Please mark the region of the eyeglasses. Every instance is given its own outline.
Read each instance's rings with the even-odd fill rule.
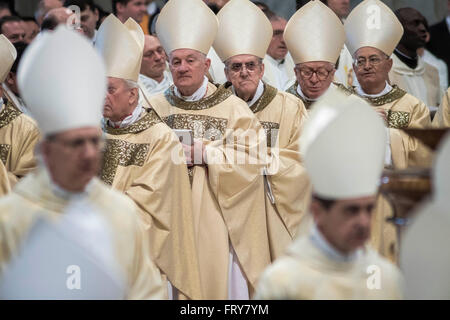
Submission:
[[[316,74],[317,78],[321,81],[323,81],[327,79],[332,70],[328,70],[324,68],[320,68],[316,70],[311,69],[307,68],[299,68],[300,75],[305,79],[309,79],[312,78],[313,74]]]
[[[253,72],[259,67],[260,63],[250,62],[248,62],[244,64],[242,63],[233,63],[228,67],[226,67],[232,70],[232,71],[236,73],[241,71],[244,67],[245,65],[245,69],[249,72]]]
[[[379,57],[371,57],[367,60],[366,58],[362,58],[362,57],[356,59],[356,66],[359,68],[361,68],[365,66],[367,62],[372,66],[376,66],[380,64],[384,59],[383,59]]]

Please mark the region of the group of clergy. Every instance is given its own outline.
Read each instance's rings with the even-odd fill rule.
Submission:
[[[107,17],[97,31],[95,45],[64,25],[43,34],[26,49],[14,76],[28,116],[5,94],[0,111],[0,228],[0,298],[103,299],[401,299],[406,293],[398,263],[399,251],[396,229],[385,221],[393,212],[378,191],[382,169],[432,165],[434,155],[422,144],[399,129],[441,127],[450,125],[449,90],[432,122],[426,103],[388,81],[393,52],[403,34],[403,27],[393,12],[379,0],[363,0],[343,22],[322,1],[312,0],[297,11],[286,24],[283,37],[289,51],[296,80],[285,92],[265,81],[266,53],[274,35],[271,20],[250,0],[231,0],[215,15],[202,0],[169,0],[160,12],[156,25],[157,38],[145,35],[132,17],[123,24],[114,14]],[[436,196],[426,209],[441,218],[425,218],[411,233],[405,247],[421,238],[423,230],[443,242],[449,229],[448,212],[450,138],[446,138],[435,158]],[[152,46],[160,70],[169,74],[174,84],[156,94],[149,94],[145,86],[156,87],[142,74],[145,51]],[[335,82],[336,63],[345,45],[353,58],[353,69],[358,82],[354,87]],[[16,49],[0,34],[0,81],[4,81],[17,57]],[[223,64],[226,82],[218,85],[211,82],[211,48]],[[80,282],[84,290],[67,289],[67,265],[81,265]],[[429,263],[413,252],[406,259]]]

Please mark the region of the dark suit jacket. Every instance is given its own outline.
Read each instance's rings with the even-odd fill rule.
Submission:
[[[445,18],[444,20],[430,27],[430,41],[427,45],[427,49],[437,57],[445,61],[447,65],[448,69],[448,79],[450,84],[450,33],[447,26]]]

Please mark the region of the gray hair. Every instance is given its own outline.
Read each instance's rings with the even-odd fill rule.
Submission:
[[[138,83],[132,80],[124,79],[123,80],[128,89],[138,88],[139,90],[139,86]]]

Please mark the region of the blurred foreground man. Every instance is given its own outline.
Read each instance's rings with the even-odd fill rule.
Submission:
[[[400,257],[401,264],[405,277],[405,298],[412,299],[450,299],[450,277],[448,271],[450,267],[450,252],[443,247],[449,242],[450,226],[449,196],[450,192],[450,135],[447,135],[440,144],[432,172],[433,190],[433,197],[419,209],[413,217],[411,223],[406,230],[402,238],[402,249]]]
[[[174,84],[165,93],[151,97],[149,103],[169,126],[182,136],[192,187],[192,196],[196,238],[199,252],[201,282],[205,299],[248,299],[262,270],[270,263],[270,255],[264,205],[264,184],[262,173],[265,163],[258,158],[260,149],[263,161],[266,156],[266,139],[260,123],[245,103],[223,87],[218,88],[209,82],[205,75],[210,65],[210,61],[206,56],[216,35],[218,27],[217,18],[202,0],[170,0],[162,10],[156,25],[157,34],[165,50],[169,55],[169,62]]]
[[[2,288],[0,295],[4,298],[72,299],[79,298],[100,299],[112,296],[102,286],[116,287],[112,283],[124,289],[112,298],[143,299],[163,299],[163,287],[160,273],[149,257],[149,240],[143,229],[136,206],[127,198],[107,187],[95,177],[98,173],[101,159],[102,135],[99,125],[106,86],[105,71],[100,57],[92,46],[84,37],[62,27],[33,42],[22,61],[18,74],[19,87],[44,136],[41,146],[42,164],[38,169],[19,182],[9,196],[0,199],[0,273]],[[59,242],[50,242],[40,256],[28,265],[26,258],[36,253],[32,247],[42,243],[40,237],[33,237],[36,224],[43,224],[55,228],[66,228],[66,232],[58,234],[58,238],[73,240],[59,253],[72,252],[74,257],[68,257],[70,265],[57,268],[63,258],[52,254],[52,248],[58,248]],[[82,256],[90,256],[95,263],[86,264],[90,269],[81,269],[82,290],[69,290],[71,285],[66,285],[67,268],[82,262]],[[95,273],[102,277],[108,275],[111,280],[104,283],[90,276],[91,268],[102,266],[103,272]],[[74,251],[73,247],[79,247],[81,251]],[[22,250],[29,255],[21,256]],[[28,234],[34,242],[29,243]]]
[[[347,46],[354,57],[354,68],[359,84],[353,91],[368,102],[379,114],[383,119],[388,129],[387,151],[385,162],[386,168],[404,169],[408,167],[429,167],[431,158],[430,151],[421,143],[401,130],[405,128],[427,128],[431,126],[429,110],[423,102],[395,85],[388,84],[388,75],[393,63],[390,57],[401,38],[403,33],[403,27],[394,14],[385,4],[377,0],[365,0],[350,13],[345,23],[347,38]],[[390,204],[380,194],[377,204],[372,224],[372,244],[383,256],[387,257],[393,261],[397,261],[398,251],[397,231],[394,225],[386,220],[393,215]],[[378,8],[380,20],[378,27],[366,22],[370,21],[373,8]]]
[[[9,185],[9,189],[13,187],[17,182],[20,179],[36,168],[36,162],[34,151],[39,139],[39,131],[35,122],[16,107],[11,100],[1,98],[4,94],[3,87],[0,85],[0,159],[7,172],[7,181],[4,183]],[[18,53],[15,48],[4,35],[0,35],[0,84],[2,84],[7,78],[15,82],[16,76],[9,71],[14,64]],[[11,96],[7,95],[8,99]]]
[[[265,202],[267,223],[272,261],[284,253],[285,249],[295,236],[298,225],[306,210],[309,203],[310,191],[310,185],[303,166],[300,154],[299,139],[307,113],[302,101],[288,93],[282,92],[262,81],[265,66],[262,62],[272,35],[270,22],[257,6],[253,4],[248,0],[230,0],[218,14],[219,28],[214,44],[215,48],[225,64],[225,73],[229,81],[225,86],[247,103],[250,109],[256,116],[266,131],[267,146],[269,161],[266,173],[264,177],[266,186],[266,198]]]
[[[108,87],[103,113],[104,119],[104,130],[106,134],[106,146],[101,174],[101,179],[115,189],[121,191],[133,200],[139,208],[140,213],[150,237],[150,253],[157,265],[175,288],[188,298],[195,299],[202,299],[194,232],[194,227],[189,180],[182,147],[177,137],[158,116],[154,110],[144,108],[139,102],[139,88],[137,84],[144,46],[144,35],[141,28],[133,19],[129,19],[124,24],[112,14],[104,20],[99,29],[95,46],[102,54],[107,69]],[[167,295],[171,298],[178,298],[178,293],[169,291]]]
[[[297,11],[290,19],[285,29],[284,38],[295,63],[295,72],[297,81],[290,87],[286,91],[300,98],[304,103],[307,109],[310,109],[312,104],[321,96],[328,91],[338,90],[350,93],[342,84],[333,83],[334,75],[336,71],[335,65],[345,42],[345,32],[342,23],[333,11],[321,2],[317,0],[309,2]]]
[[[305,161],[305,165],[313,186],[313,198],[310,209],[314,220],[309,234],[298,237],[290,247],[286,256],[279,259],[265,271],[259,283],[255,299],[401,299],[400,275],[398,269],[371,249],[366,243],[370,236],[371,215],[375,205],[377,190],[383,166],[386,133],[382,120],[366,103],[354,97],[348,97],[339,92],[332,92],[316,104],[302,134],[301,146]]]

